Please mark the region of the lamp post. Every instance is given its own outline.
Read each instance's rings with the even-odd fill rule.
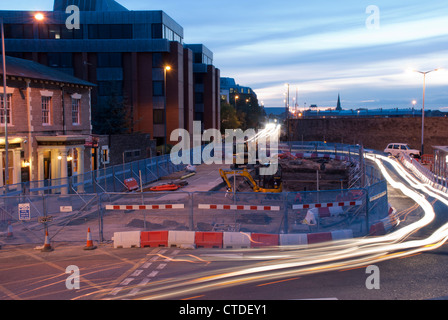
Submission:
[[[166,93],[167,85],[166,86],[167,78],[167,71],[168,71],[172,70],[170,66],[165,66],[164,69],[164,92],[165,96],[164,103],[164,120],[165,124],[164,129],[164,155],[166,154],[167,148],[167,91]]]
[[[4,30],[4,26],[3,17],[0,17],[1,30],[2,52],[2,57],[3,79],[3,109],[4,117],[3,115],[4,123],[4,127],[5,133],[4,131],[5,141],[5,176],[4,174],[5,181],[5,185],[8,185],[9,181],[9,170],[8,151],[9,153],[8,146],[8,128],[7,121],[8,123],[7,110],[7,99],[6,76],[6,66],[5,47]]]
[[[5,185],[9,185],[9,159],[8,155],[9,151],[8,134],[8,119],[11,117],[8,117],[8,105],[7,92],[6,69],[6,62],[4,26],[4,21],[3,17],[0,17],[1,40],[2,50],[2,59],[3,81],[3,111],[4,115],[3,117],[4,121],[4,125],[5,151],[5,173],[4,177],[5,181]],[[45,18],[42,13],[38,13],[33,17],[37,21],[41,21]]]
[[[415,72],[419,73],[423,75],[423,92],[422,111],[422,125],[421,144],[421,154],[423,157],[424,151],[424,135],[425,115],[425,101],[426,81],[426,75],[432,72],[440,70],[438,69],[433,69],[433,70],[422,72],[424,71],[412,70]]]

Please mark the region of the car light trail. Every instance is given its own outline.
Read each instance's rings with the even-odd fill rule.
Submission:
[[[443,245],[448,239],[448,223],[442,226],[427,238],[423,239],[405,241],[409,236],[432,222],[436,216],[432,205],[423,194],[434,198],[448,206],[448,201],[445,195],[429,185],[420,182],[405,170],[397,161],[387,157],[377,155],[365,154],[368,159],[375,162],[388,182],[393,188],[398,189],[423,209],[424,215],[421,219],[384,236],[353,239],[303,246],[282,247],[282,251],[275,248],[264,250],[260,249],[244,251],[244,261],[254,261],[251,265],[224,269],[211,272],[204,272],[191,276],[174,279],[157,286],[148,285],[142,293],[146,295],[141,299],[165,299],[202,294],[206,291],[219,289],[225,286],[232,286],[257,282],[278,281],[282,279],[293,278],[314,273],[344,270],[366,266],[386,260],[404,257],[436,249]],[[397,173],[411,188],[407,187],[404,183],[394,180],[383,163],[391,165]],[[213,261],[213,257],[208,257],[209,261]]]

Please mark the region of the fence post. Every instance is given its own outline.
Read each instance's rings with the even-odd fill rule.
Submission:
[[[370,234],[369,233],[370,227],[369,217],[370,203],[369,191],[369,187],[368,187],[364,189],[366,193],[366,235]]]
[[[190,212],[189,227],[190,231],[194,231],[194,193],[189,193],[190,201]]]
[[[99,239],[100,243],[104,242],[103,223],[103,208],[101,198],[103,194],[98,194],[96,195],[97,199],[98,215],[99,234]]]
[[[283,232],[284,234],[288,234],[289,233],[289,229],[288,212],[289,207],[288,202],[288,194],[289,193],[285,192],[283,202],[285,206],[284,211],[284,223],[283,228],[284,226]]]

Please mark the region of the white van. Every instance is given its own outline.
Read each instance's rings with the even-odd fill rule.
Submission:
[[[420,156],[420,151],[415,149],[411,149],[408,145],[409,144],[401,143],[390,143],[386,148],[384,151],[387,154],[397,157],[401,155],[402,154],[406,154],[410,156],[415,158],[419,158]]]

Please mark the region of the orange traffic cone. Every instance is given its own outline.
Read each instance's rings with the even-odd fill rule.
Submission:
[[[48,231],[46,231],[45,240],[45,242],[43,248],[40,250],[43,252],[49,252],[53,251],[53,248],[52,248],[49,240]]]
[[[8,222],[7,238],[13,238],[13,228],[10,222]]]
[[[88,228],[87,237],[87,242],[85,248],[84,246],[84,250],[93,250],[97,248],[97,247],[93,245],[93,243],[91,235],[90,228]]]

